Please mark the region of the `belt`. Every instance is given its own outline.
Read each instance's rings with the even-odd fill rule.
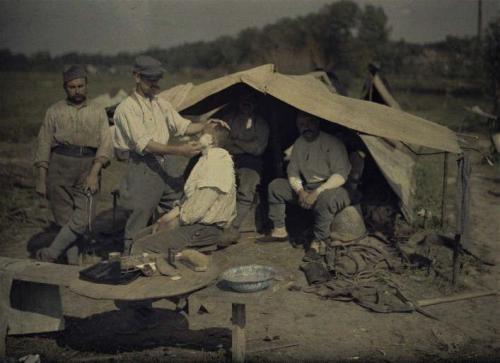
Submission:
[[[90,156],[96,156],[97,148],[67,144],[59,144],[52,149],[53,152],[61,155],[77,157]]]

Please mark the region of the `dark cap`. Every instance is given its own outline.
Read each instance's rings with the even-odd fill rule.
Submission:
[[[87,78],[87,73],[84,66],[82,65],[71,65],[63,71],[62,76],[63,74],[63,82],[65,83],[75,79],[83,78]]]
[[[140,55],[135,60],[133,71],[135,73],[137,73],[145,78],[161,78],[166,70],[162,66],[161,62],[154,58],[146,55]]]

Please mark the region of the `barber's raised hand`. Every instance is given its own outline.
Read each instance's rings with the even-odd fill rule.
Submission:
[[[196,141],[192,141],[187,143],[178,145],[178,151],[179,155],[184,155],[182,156],[190,157],[194,156],[198,154],[202,151],[202,147],[200,143]]]
[[[222,120],[220,119],[212,118],[207,121],[207,124],[213,124],[218,125],[227,129],[230,130],[230,128],[229,124]]]

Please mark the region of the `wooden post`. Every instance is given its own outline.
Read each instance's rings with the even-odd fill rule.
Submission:
[[[455,237],[453,248],[453,252],[452,273],[452,284],[455,288],[456,287],[458,283],[458,278],[460,267],[460,258],[459,260],[460,253],[461,239],[461,235],[457,234]]]
[[[113,197],[113,204],[112,223],[112,235],[113,240],[116,240],[117,238],[117,208],[118,190],[115,190],[111,192],[111,193]]]
[[[460,267],[460,259],[459,259],[462,248],[468,244],[470,239],[469,232],[470,231],[469,220],[470,190],[470,182],[471,168],[469,155],[464,154],[458,159],[457,186],[457,214],[456,233],[453,254],[452,277],[452,285],[455,287],[458,283],[458,278]]]
[[[444,155],[444,163],[443,167],[444,167],[443,173],[442,194],[441,215],[441,229],[444,229],[445,220],[447,216],[446,198],[447,194],[447,188],[448,168],[448,164],[449,154],[447,151]]]
[[[232,319],[231,319],[233,327],[232,334],[232,362],[237,363],[242,363],[245,361],[246,343],[245,329],[246,321],[246,304],[232,303]]]
[[[12,276],[10,273],[0,270],[0,361],[6,358],[6,339],[8,331],[8,317],[10,314],[10,292],[12,284]]]

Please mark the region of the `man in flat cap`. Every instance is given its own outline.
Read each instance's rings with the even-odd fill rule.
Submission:
[[[112,142],[105,109],[87,102],[87,75],[84,67],[80,65],[72,65],[63,72],[63,86],[67,97],[51,106],[47,111],[38,135],[38,145],[35,157],[35,165],[38,169],[39,173],[36,189],[37,193],[48,198],[56,224],[62,227],[51,245],[38,251],[37,257],[45,261],[54,262],[65,253],[69,264],[78,264],[78,248],[76,244],[79,237],[87,231],[94,215],[95,207],[93,197],[99,190],[101,169],[109,163],[112,152]]]
[[[133,70],[133,75],[135,82],[135,91],[118,106],[114,114],[115,130],[113,137],[113,143],[116,150],[129,152],[128,169],[120,188],[121,199],[123,206],[131,212],[125,225],[124,242],[124,254],[129,254],[132,241],[138,231],[145,228],[161,200],[175,201],[183,191],[173,181],[166,168],[166,155],[179,155],[190,157],[201,153],[201,148],[198,142],[182,143],[173,145],[169,143],[170,137],[195,134],[203,130],[205,123],[193,123],[179,115],[168,101],[158,97],[159,87],[158,83],[165,72],[159,60],[143,55],[136,58]]]

